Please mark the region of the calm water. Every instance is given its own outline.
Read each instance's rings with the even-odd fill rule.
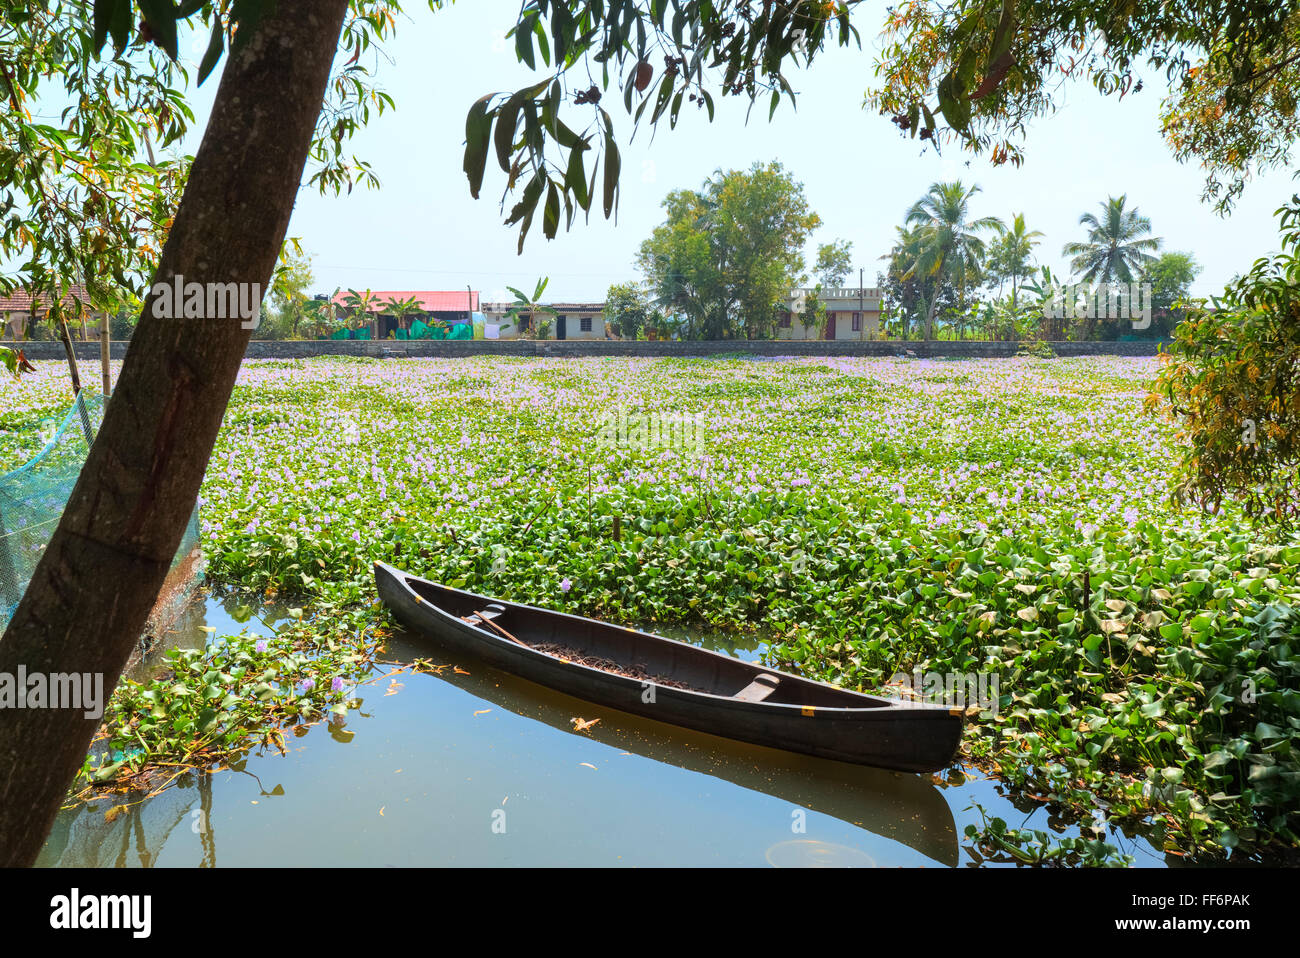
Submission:
[[[470,660],[450,661],[423,639],[401,636],[389,642],[380,678],[358,692],[363,708],[349,713],[346,729],[320,724],[289,738],[288,753],[253,753],[238,770],[184,776],[164,792],[106,823],[104,814],[120,797],[61,812],[39,864],[60,866],[367,865],[555,865],[954,866],[972,863],[960,832],[979,819],[973,800],[1011,825],[1050,829],[1046,811],[1030,802],[1018,809],[993,781],[950,774],[959,784],[788,754],[663,725],[573,699]],[[171,645],[202,645],[210,636],[240,631],[270,635],[279,621],[272,610],[255,615],[232,600],[209,598],[168,638]],[[1144,866],[1164,866],[1165,858],[1145,841],[1112,834],[1110,839]],[[455,665],[469,674],[393,674],[418,656]],[[741,658],[760,659],[761,642],[730,637],[709,645]],[[573,718],[601,721],[582,733],[573,731]],[[664,634],[701,641],[683,632],[659,629]]]

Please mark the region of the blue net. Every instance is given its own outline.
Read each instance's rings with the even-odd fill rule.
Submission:
[[[52,437],[33,459],[13,471],[0,475],[0,633],[6,627],[63,512],[102,420],[105,401],[101,395],[88,395],[83,391],[66,414]],[[189,520],[176,560],[189,554],[199,542],[197,509]]]

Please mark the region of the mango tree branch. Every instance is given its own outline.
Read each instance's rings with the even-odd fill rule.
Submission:
[[[237,318],[184,319],[155,317],[153,293],[149,294],[101,428],[59,524],[0,643],[0,674],[102,673],[105,691],[114,688],[160,589],[192,509],[250,334]],[[277,4],[230,57],[174,224],[165,244],[154,282],[245,283],[267,289],[292,211],[349,0],[319,0],[310,4]],[[0,865],[29,865],[35,860],[59,807],[81,765],[99,721],[71,708],[0,709]]]

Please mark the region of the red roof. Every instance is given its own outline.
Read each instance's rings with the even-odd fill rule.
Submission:
[[[466,312],[468,300],[470,311],[479,311],[479,293],[465,290],[453,291],[372,290],[372,301],[371,312],[381,313],[385,311],[384,303],[392,299],[405,300],[413,298],[417,300],[422,311],[431,312]],[[346,307],[350,293],[341,292],[334,297],[334,304]],[[365,290],[357,290],[364,296]]]
[[[8,295],[0,294],[0,311],[18,311],[27,312],[32,309],[33,301],[31,293],[23,287],[17,287]],[[74,306],[74,300],[79,300],[89,307],[89,295],[84,285],[74,284],[68,288],[63,297],[64,306]],[[48,307],[51,297],[43,293],[37,300],[36,309],[41,312]]]

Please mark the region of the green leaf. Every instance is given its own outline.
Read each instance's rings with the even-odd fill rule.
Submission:
[[[98,53],[102,48],[107,39],[111,23],[116,14],[116,8],[122,0],[95,0],[93,12],[93,49]],[[127,4],[129,9],[129,0]]]
[[[214,22],[209,44],[201,61],[198,74],[198,85],[202,85],[215,67],[221,56],[224,49],[224,32],[222,23],[219,15],[214,15]]]
[[[155,43],[173,60],[178,60],[177,10],[169,0],[138,0],[141,12],[153,32]]]
[[[133,8],[131,0],[113,0],[109,28],[117,52],[124,50],[130,42],[133,20],[132,16]]]
[[[560,208],[559,195],[555,182],[550,182],[544,210],[543,231],[547,239],[554,239],[558,232]]]
[[[495,145],[498,162],[503,172],[509,173],[511,156],[513,149],[518,116],[522,103],[522,97],[517,93],[510,97],[497,112],[495,136]]]
[[[491,120],[487,107],[493,95],[488,95],[475,102],[468,113],[466,121],[466,142],[463,169],[469,179],[472,198],[478,199],[481,189],[491,136]]]
[[[573,149],[570,155],[568,167],[566,171],[565,188],[572,191],[579,206],[585,211],[589,210],[591,198],[588,188],[588,182],[584,167],[583,157],[584,149]]]
[[[612,133],[607,131],[605,138],[605,159],[603,205],[605,218],[609,218],[616,206],[616,199],[621,166],[621,158]]]
[[[536,14],[530,13],[515,27],[515,45],[517,58],[531,69],[535,69],[535,57],[532,45],[532,40],[536,19]]]

